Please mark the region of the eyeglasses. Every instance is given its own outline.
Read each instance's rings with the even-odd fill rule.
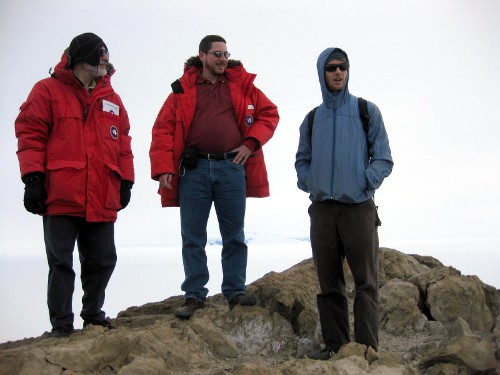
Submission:
[[[350,64],[344,63],[340,64],[334,64],[326,65],[324,69],[327,72],[336,72],[337,70],[337,68],[339,68],[341,72],[345,71],[348,69],[349,65]]]
[[[229,52],[225,51],[225,52],[220,51],[216,51],[212,52],[210,51],[206,53],[210,53],[215,55],[215,57],[220,58],[223,56],[228,60],[231,55]]]

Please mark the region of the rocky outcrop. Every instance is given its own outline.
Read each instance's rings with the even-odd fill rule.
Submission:
[[[308,259],[281,273],[270,272],[247,287],[258,296],[258,305],[254,307],[236,306],[231,312],[220,294],[208,299],[204,309],[198,311],[187,321],[177,319],[172,312],[182,303],[182,297],[176,296],[163,301],[129,308],[112,320],[117,329],[111,330],[90,326],[66,339],[41,337],[0,344],[0,375],[23,374],[117,374],[121,375],[164,374],[288,374],[422,374],[427,375],[450,374],[500,374],[500,338],[499,295],[496,289],[482,283],[476,276],[462,276],[459,271],[443,265],[433,257],[411,256],[392,249],[381,248],[379,257],[380,271],[380,338],[379,353],[357,343],[346,344],[330,361],[319,361],[303,358],[304,353],[319,346],[321,338],[316,305],[316,295],[319,290],[312,259]],[[352,310],[354,287],[346,264],[350,306]]]

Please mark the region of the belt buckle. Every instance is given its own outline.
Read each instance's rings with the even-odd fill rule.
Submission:
[[[217,160],[217,154],[213,154],[209,153],[207,155],[207,159],[210,160]]]

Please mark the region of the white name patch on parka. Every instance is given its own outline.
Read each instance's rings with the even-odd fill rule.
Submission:
[[[119,116],[119,107],[118,105],[113,103],[106,100],[103,100],[103,111]]]

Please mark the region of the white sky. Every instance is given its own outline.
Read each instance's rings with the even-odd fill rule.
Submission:
[[[207,34],[219,34],[225,37],[233,58],[241,60],[248,71],[257,73],[256,85],[278,105],[281,120],[274,137],[265,148],[271,187],[271,198],[248,200],[246,227],[248,237],[259,234],[288,237],[308,236],[308,196],[297,189],[294,165],[299,126],[306,113],[322,100],[315,66],[318,55],[325,47],[340,47],[347,51],[351,60],[350,92],[377,103],[383,114],[395,162],[393,173],[384,183],[376,196],[383,225],[380,232],[381,244],[405,252],[419,252],[419,247],[428,242],[465,241],[473,254],[483,241],[499,244],[500,193],[498,165],[500,132],[498,115],[500,79],[500,21],[500,2],[495,0],[341,1],[326,0],[220,1],[144,1],[110,0],[106,1],[2,0],[0,4],[0,70],[3,74],[0,89],[0,208],[0,252],[37,248],[44,252],[41,219],[26,212],[23,206],[23,185],[20,180],[13,123],[20,107],[36,81],[46,77],[74,36],[89,31],[101,36],[110,50],[110,59],[117,71],[112,80],[115,90],[121,95],[131,120],[136,177],[131,203],[119,216],[116,228],[116,244],[126,246],[148,243],[180,243],[178,209],[161,209],[156,183],[150,179],[149,148],[152,126],[159,110],[170,91],[170,83],[181,76],[184,60],[196,54],[199,40]],[[219,237],[216,221],[211,217],[209,237]]]

